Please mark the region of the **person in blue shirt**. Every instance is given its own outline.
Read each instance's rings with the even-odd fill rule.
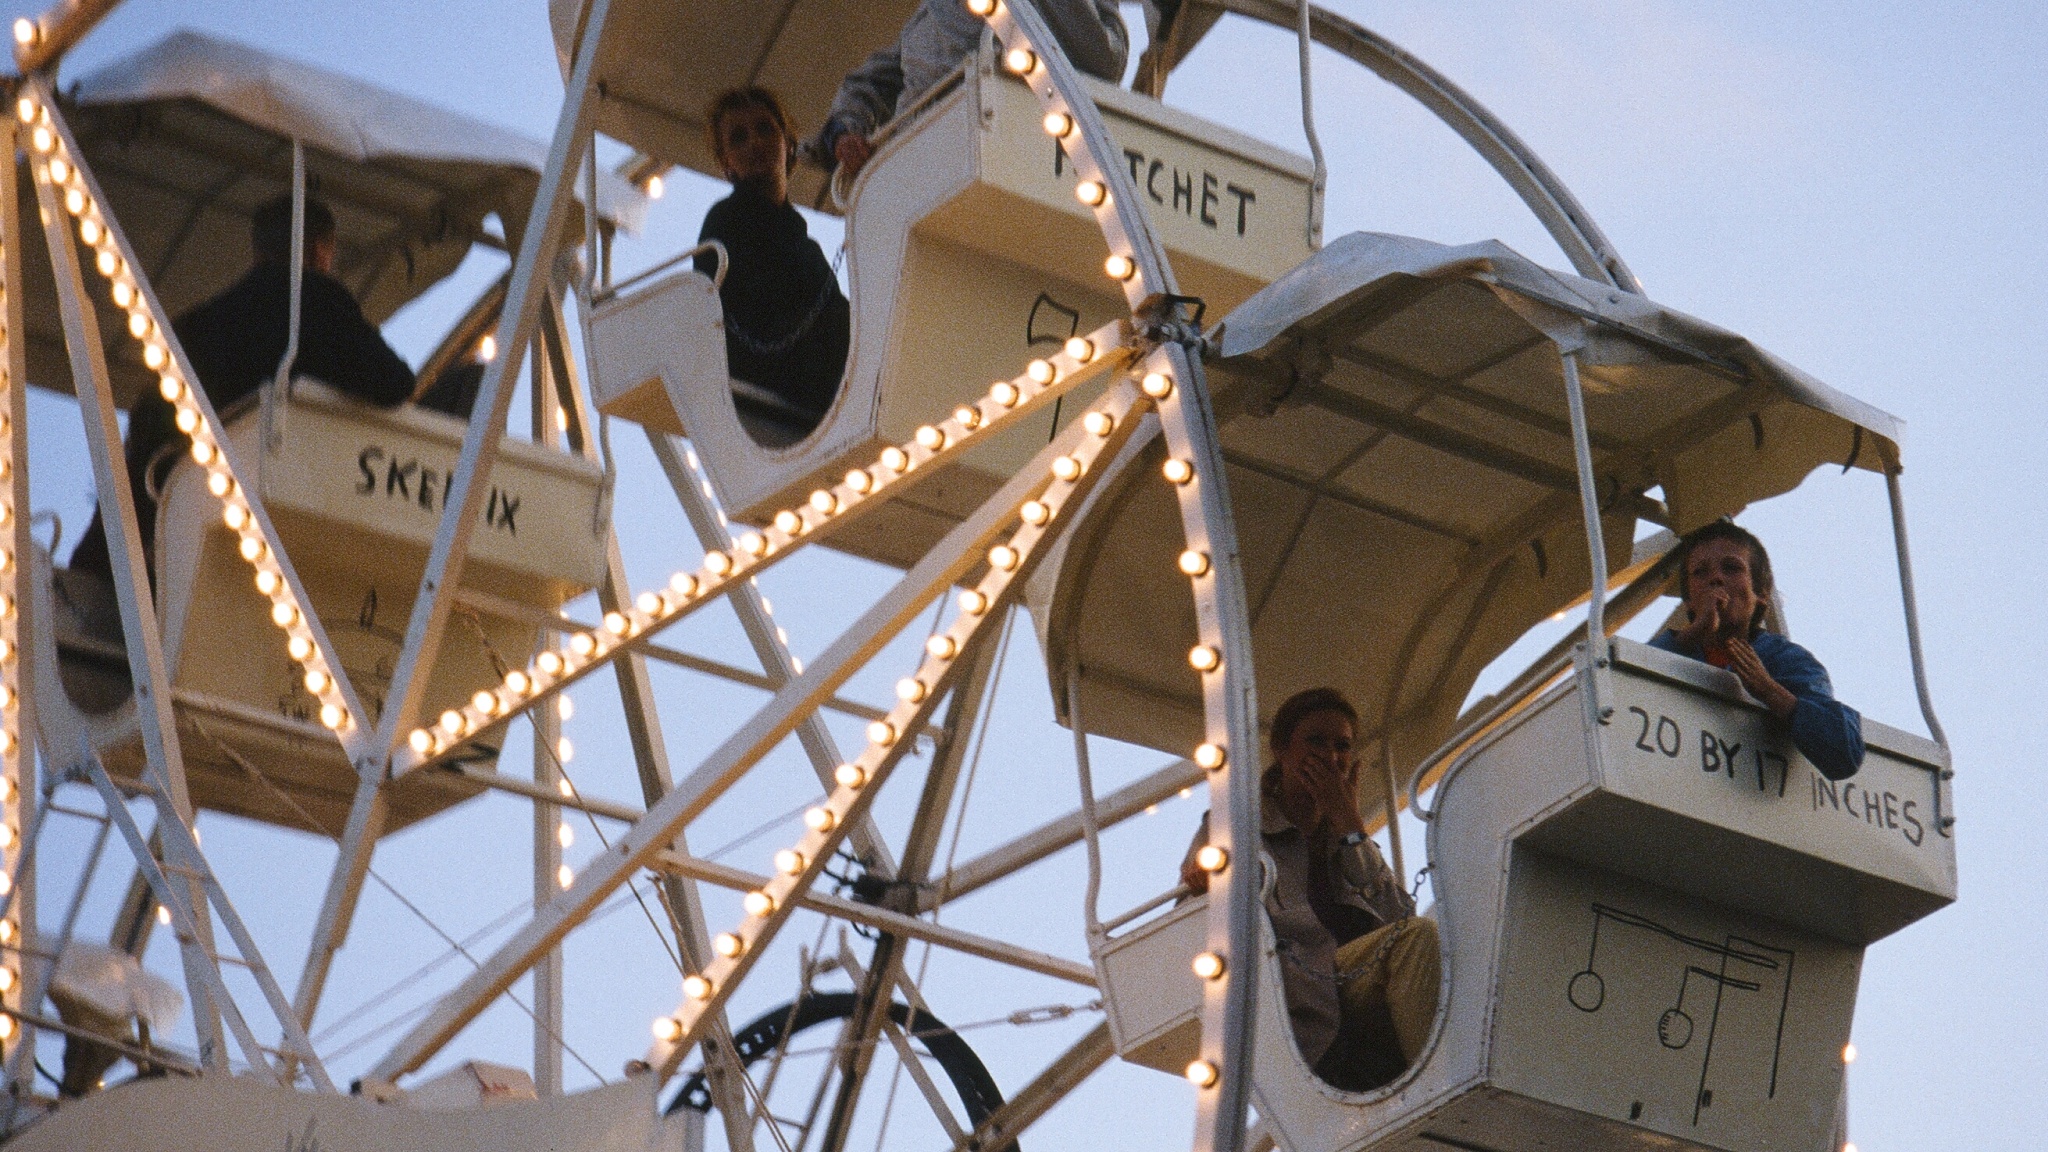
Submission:
[[[1651,646],[1732,671],[1746,690],[1780,722],[1788,726],[1795,746],[1825,777],[1840,780],[1856,774],[1865,756],[1860,713],[1834,698],[1827,671],[1807,649],[1764,628],[1773,583],[1768,555],[1762,543],[1751,533],[1723,519],[1690,533],[1678,547],[1683,599],[1689,622],[1684,628],[1662,630],[1650,642]]]

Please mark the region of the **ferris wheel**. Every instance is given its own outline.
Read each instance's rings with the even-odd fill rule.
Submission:
[[[179,63],[234,71],[225,48],[178,42],[132,83],[59,96],[46,70],[98,15],[72,9],[16,30],[22,74],[10,127],[31,171],[39,213],[2,198],[13,461],[25,461],[38,331],[61,338],[93,453],[115,577],[98,598],[29,534],[27,468],[13,468],[6,762],[10,1049],[26,1147],[268,1140],[280,1117],[422,1147],[847,1147],[892,1059],[953,1148],[1006,1148],[1113,1058],[1186,1078],[1199,1149],[1828,1146],[1841,1140],[1842,1062],[1862,948],[1954,900],[1950,762],[1921,668],[1893,420],[1718,328],[1653,302],[1575,198],[1512,133],[1452,83],[1389,43],[1322,9],[1249,0],[1161,7],[1132,91],[1081,76],[1028,0],[966,0],[986,34],[959,69],[883,128],[853,181],[801,170],[794,191],[845,213],[854,336],[843,385],[822,416],[786,410],[728,373],[719,281],[675,260],[614,282],[607,239],[636,202],[592,161],[599,133],[638,149],[630,174],[710,170],[701,109],[735,82],[768,82],[806,112],[914,7],[803,0],[770,14],[744,6],[597,0],[551,6],[568,94],[544,155],[473,137],[454,159],[359,148],[167,79]],[[229,158],[240,136],[285,157],[301,213],[308,183],[466,205],[443,233],[359,253],[352,287],[386,313],[480,238],[495,211],[514,261],[420,374],[474,382],[465,417],[407,408],[376,412],[285,370],[242,410],[214,410],[173,334],[173,315],[217,286],[148,215],[152,162],[133,142]],[[1677,536],[1788,490],[1825,463],[1886,477],[1927,740],[1868,720],[1862,774],[1837,789],[1724,673],[1615,636],[1671,586]],[[1356,699],[1368,778],[1358,798],[1404,884],[1426,854],[1445,963],[1430,1042],[1402,1073],[1369,1089],[1323,1081],[1295,1045],[1259,868],[1262,732],[1281,698],[1326,683]],[[1455,246],[1374,233],[1322,240],[1325,170],[1305,97],[1309,160],[1163,104],[1171,70],[1225,13],[1286,28],[1321,43],[1423,101],[1510,181],[1576,269],[1552,271],[1495,242]],[[490,792],[532,801],[540,900],[344,1090],[312,1030],[382,839]],[[188,1057],[113,1036],[113,1049],[156,1074],[44,1114],[34,1087],[35,1032],[76,1028],[46,1013],[70,933],[33,908],[33,852],[65,789],[95,794],[102,839],[126,842],[140,879],[115,931],[145,938],[157,908],[177,939],[200,1048]],[[674,1000],[622,1082],[561,1097],[561,945],[645,885],[678,973]],[[953,857],[1009,630],[1029,618],[1057,721],[1072,730],[1079,808],[962,862]],[[339,848],[296,987],[287,994],[192,831],[198,807],[331,836]],[[1042,1068],[993,1068],[909,957],[914,943],[1087,990],[1103,1019]],[[1119,915],[1100,914],[1103,832],[1183,790],[1207,785],[1206,895],[1173,887]],[[1081,845],[1091,870],[1079,903],[1087,958],[1062,955],[1036,924],[988,935],[944,923],[945,906]],[[864,558],[891,575],[815,658],[798,661],[755,581],[827,552]],[[799,820],[755,871],[696,853],[718,807],[792,746],[816,775]],[[615,683],[642,804],[587,798],[549,761],[570,688]],[[703,558],[636,588],[621,552],[649,515],[619,483],[611,423],[638,424]],[[141,537],[113,413],[145,387],[169,404],[191,451],[164,469],[154,542]],[[538,1037],[531,1075],[476,1066],[423,1083],[418,1072],[529,977]],[[1464,706],[1477,675],[1537,622],[1583,604],[1585,624],[1492,697]],[[739,717],[655,690],[649,660],[715,670],[767,694]],[[662,635],[712,605],[730,605],[759,673],[679,652]],[[1166,766],[1098,798],[1089,737],[1165,752]],[[604,850],[576,871],[561,865],[558,812],[609,821]],[[671,765],[660,720],[679,711],[722,735],[695,765]],[[848,699],[848,684],[895,658],[886,707]],[[515,723],[538,749],[530,783],[499,764]],[[53,307],[36,313],[27,252],[47,253]],[[740,893],[740,916],[715,922],[701,888]],[[523,366],[532,440],[507,433]],[[1424,853],[1399,838],[1403,808],[1428,819]],[[250,972],[260,998],[240,1007],[222,966]],[[888,793],[914,792],[905,822],[877,817]],[[259,193],[226,196],[222,229]]]

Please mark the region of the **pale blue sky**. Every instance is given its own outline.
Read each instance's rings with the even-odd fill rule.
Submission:
[[[2040,994],[2048,870],[2039,852],[2042,799],[2028,777],[2043,713],[2040,676],[2044,428],[2043,219],[2048,217],[2047,15],[2033,5],[1797,4],[1598,0],[1524,4],[1378,1],[1337,6],[1427,60],[1488,104],[1573,188],[1657,299],[1741,333],[1806,371],[1906,420],[1906,478],[1934,695],[1954,746],[1963,896],[1959,905],[1870,949],[1855,1028],[1851,1131],[1863,1152],[2009,1146],[2048,1126],[2048,1002]],[[73,56],[72,75],[132,51],[180,26],[198,28],[349,73],[545,139],[561,93],[541,3],[128,2]],[[1332,173],[1326,236],[1364,228],[1456,242],[1495,237],[1548,264],[1564,261],[1503,184],[1430,116],[1375,79],[1326,54],[1318,57],[1318,115]],[[1745,518],[1774,544],[1796,634],[1828,662],[1841,695],[1881,720],[1920,730],[1907,674],[1881,482],[1823,471],[1796,493]],[[434,829],[411,830],[379,854],[379,870],[462,932],[479,927],[524,890],[524,809],[492,799]],[[1170,85],[1168,102],[1301,150],[1291,39],[1227,22]],[[214,821],[207,832],[280,969],[294,973],[331,850]],[[1043,732],[1043,678],[1022,631],[1006,700],[1024,719],[990,738],[992,815],[971,817],[966,846],[1030,824],[1069,795],[1061,742]],[[1036,1143],[1094,1146],[1117,1124],[1132,1147],[1176,1147],[1187,1135],[1187,1091],[1159,1074],[1117,1067],[1094,1079]],[[571,992],[571,1039],[608,1078],[645,1043],[645,1020],[674,1001],[674,973],[654,963],[609,962]],[[375,890],[328,1003],[351,1006],[434,954],[436,943]],[[832,636],[834,581],[875,582],[873,572],[827,563],[766,582],[804,654]],[[1160,888],[1198,807],[1184,802],[1122,839],[1132,870],[1104,906]],[[621,260],[644,264],[689,240],[717,185],[682,176]],[[587,771],[630,796],[613,714],[594,686],[571,728]],[[679,764],[716,741],[686,717],[756,697],[671,678],[669,722]],[[1032,895],[961,914],[995,926],[1028,915],[1072,934],[1072,862]],[[974,1036],[1006,1088],[1015,1088],[1063,1042],[993,1029]],[[82,515],[90,479],[61,445],[39,451],[35,502]],[[389,332],[416,361],[460,305],[448,292],[398,317]],[[525,1021],[500,1010],[464,1037],[463,1052],[524,1062]],[[586,966],[616,938],[641,953],[659,953],[630,908],[569,949]],[[627,547],[636,572],[664,571],[688,551],[681,528],[667,523]],[[700,833],[712,847],[795,802],[771,789],[733,801],[731,824]],[[937,1010],[964,1020],[983,1016],[974,970],[934,985]],[[732,629],[709,621],[689,633],[695,648],[732,651]],[[995,1003],[1075,1000],[1065,987],[1029,985]],[[1157,760],[1133,756],[1108,768],[1119,778]],[[646,476],[645,450],[628,451],[628,476]],[[885,655],[869,691],[896,673]],[[837,227],[813,226],[830,249]]]

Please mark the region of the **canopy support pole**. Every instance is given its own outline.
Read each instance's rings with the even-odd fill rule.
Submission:
[[[1596,478],[1578,363],[1578,348],[1562,352],[1561,359],[1573,435],[1574,451],[1592,575],[1587,609],[1586,642],[1593,667],[1605,667],[1608,661],[1606,654],[1605,605],[1608,592],[1608,577],[1603,525],[1601,521]],[[1582,685],[1589,727],[1605,720],[1598,696],[1597,681],[1588,675]]]

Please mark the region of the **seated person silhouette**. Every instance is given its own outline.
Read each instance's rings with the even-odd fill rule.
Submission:
[[[986,24],[967,10],[961,0],[923,0],[906,23],[896,43],[873,54],[842,81],[816,145],[819,154],[844,167],[848,180],[862,168],[872,153],[869,139],[879,127],[914,105],[924,93],[952,73],[979,44]],[[1128,34],[1114,0],[1040,0],[1036,9],[1076,68],[1113,84],[1121,81],[1128,55]]]
[[[1440,979],[1439,942],[1435,922],[1416,916],[1412,897],[1402,891],[1368,834],[1357,808],[1359,763],[1353,751],[1357,718],[1354,707],[1333,688],[1302,691],[1281,704],[1270,729],[1274,762],[1262,774],[1262,843],[1277,872],[1264,903],[1277,944],[1286,1004],[1298,1049],[1320,1078],[1341,1090],[1360,1091],[1391,1083],[1419,1056],[1434,1024]],[[1195,863],[1195,852],[1209,840],[1206,814],[1180,870],[1183,883],[1196,892],[1206,892],[1209,878]]]
[[[173,332],[201,386],[217,414],[272,380],[289,343],[292,200],[287,194],[259,205],[251,221],[255,266],[232,286],[173,321]],[[384,408],[409,400],[415,387],[414,374],[363,314],[352,294],[333,274],[337,248],[335,217],[323,203],[309,199],[305,206],[305,233],[299,341],[292,372],[317,379],[343,392]],[[124,455],[144,550],[153,573],[156,502],[150,495],[149,469],[159,468],[158,479],[190,441],[174,424],[175,408],[152,388],[145,391],[131,409]],[[97,513],[69,559],[72,572],[97,574],[112,582],[106,530]],[[91,618],[97,614],[86,612],[91,631],[103,632]]]
[[[1651,646],[1732,671],[1747,691],[1787,728],[1796,747],[1822,774],[1837,781],[1856,774],[1865,756],[1860,713],[1835,699],[1827,671],[1807,649],[1765,628],[1773,582],[1768,553],[1756,536],[1724,519],[1695,530],[1679,544],[1678,559],[1682,597],[1689,622],[1683,628],[1662,630],[1650,642]]]
[[[764,390],[766,396],[735,389],[736,403],[754,431],[762,418],[787,433],[783,442],[795,442],[819,423],[837,395],[850,343],[850,309],[829,262],[788,198],[788,175],[795,153],[789,119],[777,96],[763,88],[749,87],[729,91],[714,99],[706,119],[716,157],[734,191],[710,208],[700,231],[700,242],[715,240],[725,245],[729,265],[720,290],[730,375]],[[706,252],[695,259],[698,270],[709,276],[716,264]]]

